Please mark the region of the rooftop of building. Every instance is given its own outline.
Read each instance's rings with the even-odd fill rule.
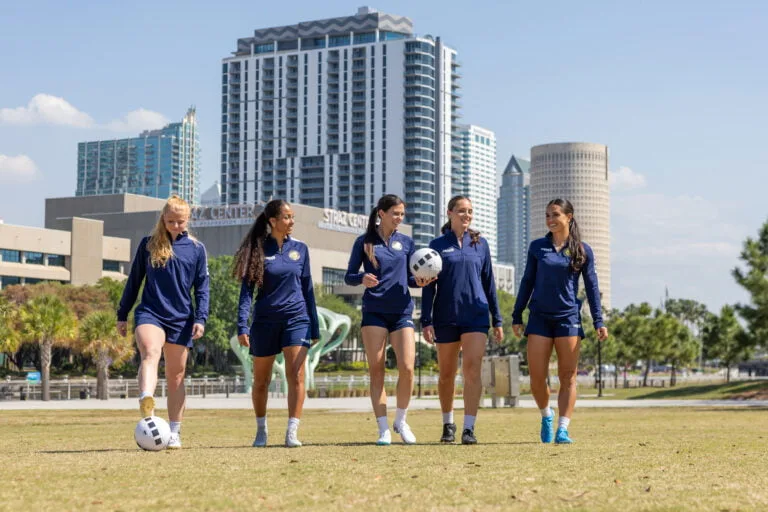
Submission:
[[[327,35],[348,35],[352,33],[361,33],[379,30],[409,36],[413,35],[413,23],[409,18],[380,12],[370,7],[360,7],[355,15],[303,22],[290,25],[256,29],[252,37],[238,39],[238,47],[236,53],[249,52],[251,47],[255,44],[265,44],[274,42],[289,41],[301,38],[312,38],[323,37]]]

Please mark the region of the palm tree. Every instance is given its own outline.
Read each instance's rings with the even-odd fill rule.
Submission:
[[[18,314],[18,308],[3,297],[0,297],[0,353],[12,354],[16,352],[20,343],[20,339],[17,328]]]
[[[116,315],[111,311],[96,311],[89,314],[82,320],[77,344],[79,351],[94,358],[97,366],[97,398],[104,400],[108,399],[109,366],[118,363],[129,360],[134,354],[132,338],[119,335],[116,328]]]
[[[75,314],[60,298],[54,295],[42,295],[27,302],[23,305],[20,311],[22,338],[37,342],[40,347],[41,370],[42,376],[42,400],[46,401],[50,400],[50,372],[52,348],[55,344],[65,345],[75,337],[77,321]]]

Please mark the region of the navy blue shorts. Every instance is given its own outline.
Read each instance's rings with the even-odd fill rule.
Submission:
[[[281,353],[284,347],[295,346],[301,346],[309,348],[311,343],[311,332],[309,319],[305,317],[300,317],[276,322],[257,322],[252,325],[250,333],[250,355],[256,357],[269,357]]]
[[[578,336],[583,339],[585,334],[581,324],[581,319],[579,313],[568,316],[557,318],[552,318],[534,313],[530,313],[525,331],[525,335],[533,334],[549,338]]]
[[[193,348],[192,332],[194,324],[194,318],[189,318],[186,322],[175,325],[171,325],[161,320],[154,315],[146,311],[138,311],[134,313],[135,326],[146,324],[154,325],[164,330],[166,339],[166,343],[181,345],[189,348]]]
[[[446,325],[441,326],[434,326],[435,336],[435,343],[451,343],[460,341],[461,335],[468,333],[483,333],[487,335],[490,326],[468,326]]]
[[[362,327],[371,326],[375,326],[385,328],[391,333],[408,327],[415,328],[415,326],[411,314],[396,314],[372,312],[363,312],[361,325]]]

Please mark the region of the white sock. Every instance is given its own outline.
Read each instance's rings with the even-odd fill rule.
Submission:
[[[175,422],[171,421],[170,423],[169,421],[170,427],[171,434],[172,433],[180,434],[181,425],[181,422]]]
[[[297,430],[300,422],[300,418],[290,417],[288,421],[288,424],[287,429],[290,430]]]
[[[384,433],[385,431],[389,430],[389,428],[386,416],[380,416],[382,417],[377,417],[377,421],[378,427],[380,433]]]
[[[256,417],[257,427],[258,429],[262,430],[266,430],[267,427],[266,416],[262,417]]]
[[[464,429],[473,429],[475,424],[476,418],[476,416],[466,415],[464,415]]]
[[[144,398],[148,396],[152,397],[153,396],[152,393],[145,392],[141,392],[139,396],[139,401],[140,401]]]
[[[396,425],[400,425],[404,423],[406,419],[407,409],[396,408],[396,412],[394,424]]]
[[[454,423],[454,416],[453,411],[449,411],[448,413],[444,412],[442,413],[443,421],[444,424],[450,424]]]
[[[541,415],[543,417],[549,417],[553,416],[553,412],[551,408],[552,407],[547,406],[547,407],[540,409]]]
[[[558,422],[558,428],[565,428],[567,431],[570,421],[570,419],[566,417],[560,416]]]

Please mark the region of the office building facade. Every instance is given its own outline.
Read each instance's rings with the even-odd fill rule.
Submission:
[[[530,161],[512,155],[502,175],[502,181],[497,202],[498,252],[498,261],[512,264],[515,269],[515,290],[518,289],[527,258],[527,249],[531,240],[530,225]]]

